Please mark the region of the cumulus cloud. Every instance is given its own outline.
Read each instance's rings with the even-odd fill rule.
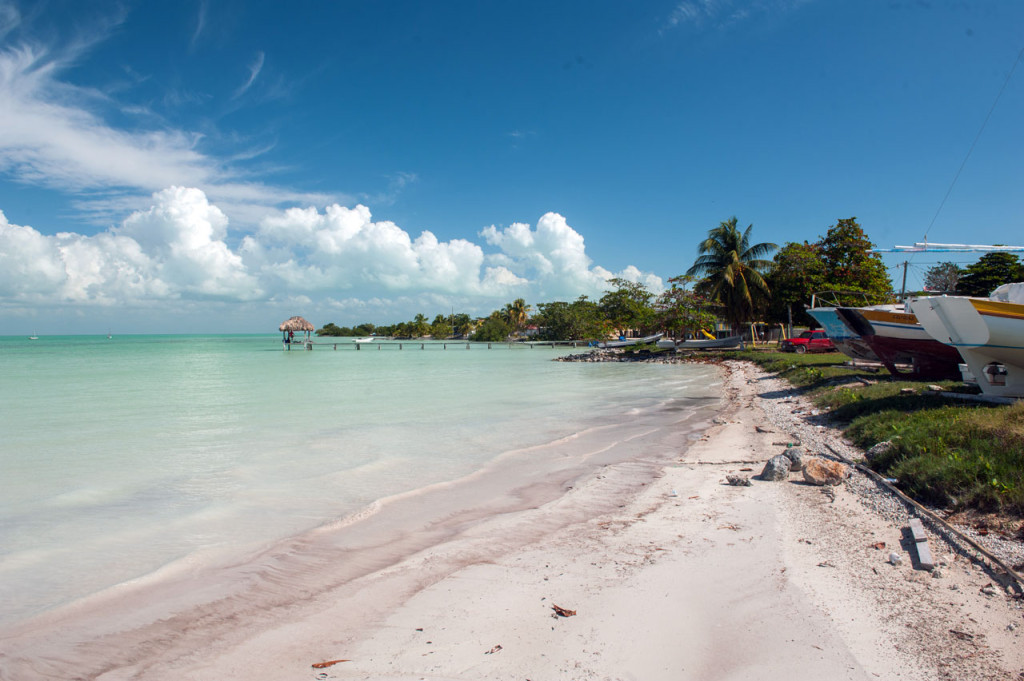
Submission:
[[[31,227],[11,224],[0,211],[0,295],[8,304],[112,306],[177,301],[191,304],[232,302],[355,311],[376,319],[411,316],[415,312],[459,305],[460,309],[484,314],[512,298],[523,297],[532,302],[600,295],[613,275],[642,283],[655,292],[662,290],[661,278],[631,266],[616,274],[591,262],[582,236],[558,213],[544,214],[534,227],[520,222],[502,229],[492,226],[482,230],[483,245],[464,239],[440,240],[429,230],[414,236],[391,221],[375,221],[367,206],[287,209],[265,219],[231,248],[228,216],[199,189],[175,186],[153,194],[150,207],[132,213],[118,225],[91,237],[67,232],[48,236]]]

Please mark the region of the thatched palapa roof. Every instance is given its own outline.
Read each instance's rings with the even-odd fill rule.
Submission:
[[[293,316],[279,326],[279,331],[315,331],[315,326],[300,316]]]

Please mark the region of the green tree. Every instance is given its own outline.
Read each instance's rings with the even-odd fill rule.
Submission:
[[[543,340],[591,340],[607,337],[609,329],[597,303],[591,301],[585,296],[581,296],[574,302],[555,301],[550,303],[542,303],[538,305],[538,313],[534,319],[540,330],[539,336]]]
[[[736,327],[752,319],[759,298],[769,296],[769,288],[763,275],[772,268],[772,262],[764,259],[777,248],[776,244],[766,243],[751,244],[752,224],[741,233],[735,216],[708,231],[708,237],[698,245],[699,256],[687,274],[703,277],[697,286],[698,292],[721,304],[725,318]]]
[[[658,296],[654,306],[656,310],[656,322],[659,327],[670,332],[674,338],[682,338],[686,332],[697,334],[703,329],[713,329],[717,320],[713,304],[704,297],[696,293],[689,288],[695,281],[692,276],[683,275],[668,279],[671,287]]]
[[[892,288],[886,267],[879,254],[870,252],[874,246],[854,217],[838,220],[836,224],[830,227],[826,235],[818,244],[826,273],[825,289],[840,291],[857,291],[866,293],[870,302],[881,302],[892,295]]]
[[[602,313],[615,329],[624,332],[630,329],[637,329],[642,332],[649,328],[654,318],[654,310],[651,304],[653,294],[641,284],[618,278],[611,278],[608,283],[616,288],[606,292],[599,301],[599,307]]]
[[[507,323],[511,328],[513,333],[517,333],[526,327],[529,319],[530,306],[526,304],[524,298],[519,298],[511,303],[507,303],[501,314]]]
[[[932,291],[949,293],[956,292],[961,277],[963,276],[964,272],[959,266],[951,262],[943,262],[935,265],[928,269],[925,276],[924,283],[926,289]]]
[[[961,294],[970,296],[987,297],[994,289],[1003,284],[1024,281],[1024,268],[1017,255],[1007,252],[992,252],[981,256],[978,261],[968,266],[959,282],[959,289]]]
[[[512,327],[506,320],[501,311],[495,311],[478,325],[472,337],[473,341],[494,342],[502,342],[508,339],[512,332]]]
[[[409,324],[409,328],[410,334],[414,337],[424,337],[430,333],[430,326],[425,315],[419,312]]]
[[[822,257],[820,242],[809,245],[806,241],[802,243],[788,242],[773,257],[774,267],[766,278],[772,296],[768,304],[766,318],[776,322],[787,323],[791,310],[795,324],[816,326],[817,324],[805,311],[805,305],[809,303],[813,294],[825,290],[827,286],[826,265]]]

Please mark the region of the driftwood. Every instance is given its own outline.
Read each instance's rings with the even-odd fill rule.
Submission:
[[[566,617],[576,616],[576,611],[563,608],[557,605],[553,604],[552,607],[557,616]]]

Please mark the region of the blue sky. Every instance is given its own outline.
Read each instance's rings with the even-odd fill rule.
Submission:
[[[397,321],[451,310],[483,315],[519,296],[531,303],[600,295],[607,277],[623,276],[656,289],[691,265],[705,232],[735,214],[760,242],[815,241],[838,219],[855,216],[880,248],[913,243],[1024,243],[1024,66],[1011,73],[1024,46],[1024,2],[761,0],[438,2],[191,0],[172,2],[0,1],[0,333],[262,331],[297,313],[318,324]],[[973,254],[914,255],[908,285],[917,287],[927,266],[940,260],[973,261]]]

